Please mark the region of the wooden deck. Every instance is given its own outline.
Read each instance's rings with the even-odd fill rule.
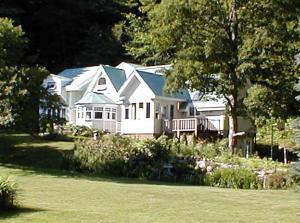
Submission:
[[[196,136],[197,134],[201,132],[211,132],[209,131],[219,132],[221,131],[220,126],[220,121],[218,120],[213,120],[202,118],[186,118],[184,119],[163,120],[163,131],[167,133],[172,133],[176,132],[178,136],[179,136],[181,132],[194,132]],[[213,121],[217,121],[218,125],[216,126],[211,122]]]

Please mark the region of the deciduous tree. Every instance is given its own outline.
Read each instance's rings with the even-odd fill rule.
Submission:
[[[12,20],[5,18],[0,18],[0,96],[0,126],[14,128],[21,130],[29,130],[34,131],[38,129],[39,109],[39,102],[42,95],[43,89],[41,85],[44,78],[50,73],[44,68],[36,66],[29,67],[22,64],[23,59],[23,53],[26,47],[27,41],[24,37],[24,34],[20,26],[14,26]]]
[[[175,67],[167,76],[167,89],[172,90],[188,87],[205,92],[211,92],[224,97],[227,101],[231,124],[230,137],[238,131],[238,116],[243,109],[243,101],[246,96],[246,91],[253,83],[265,86],[277,95],[283,91],[283,100],[273,101],[269,103],[282,103],[286,100],[285,96],[292,87],[296,80],[297,70],[294,57],[300,50],[296,47],[299,42],[299,24],[300,4],[299,0],[262,0],[258,1],[254,0],[175,0],[171,1],[164,0],[160,1],[148,1],[147,5],[152,7],[147,9],[145,18],[134,18],[141,20],[140,33],[137,28],[132,40],[127,46],[130,53],[136,58],[148,64],[172,63]],[[230,147],[233,152],[237,142],[235,137],[231,137]]]

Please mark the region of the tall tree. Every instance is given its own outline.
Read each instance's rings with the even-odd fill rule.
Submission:
[[[31,67],[25,66],[22,62],[24,59],[23,55],[26,47],[27,41],[24,37],[24,34],[20,26],[14,26],[12,20],[5,18],[0,18],[0,96],[0,127],[8,127],[23,130],[37,131],[38,127],[39,111],[39,101],[42,95],[43,89],[41,85],[44,78],[46,78],[49,73],[46,69],[36,66]]]
[[[186,86],[204,92],[213,92],[224,97],[227,101],[231,124],[230,137],[231,135],[230,146],[233,152],[237,142],[233,136],[238,130],[238,116],[243,108],[243,100],[246,95],[245,89],[249,87],[251,83],[258,83],[269,88],[278,93],[282,88],[287,92],[296,81],[296,69],[294,56],[300,51],[296,44],[299,44],[299,26],[300,2],[296,0],[259,0],[177,0],[171,1],[163,0],[159,3],[152,1],[148,1],[147,19],[133,18],[141,20],[142,32],[136,32],[132,40],[126,47],[134,57],[149,64],[162,63],[174,63],[174,69],[167,76],[167,88],[172,91]],[[148,2],[156,3],[152,5]]]

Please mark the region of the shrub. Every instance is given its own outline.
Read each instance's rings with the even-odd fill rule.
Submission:
[[[201,185],[205,183],[206,185],[230,188],[241,188],[245,189],[260,188],[263,182],[258,180],[255,173],[259,170],[275,169],[282,166],[277,162],[271,161],[266,159],[262,160],[258,158],[245,159],[236,155],[233,156],[229,154],[226,140],[219,141],[214,144],[187,145],[174,139],[169,139],[165,136],[154,139],[139,140],[127,137],[108,135],[101,135],[100,139],[96,141],[89,139],[81,139],[77,141],[73,154],[66,154],[64,161],[65,167],[79,171],[86,171],[99,174],[128,177],[143,178],[154,180],[160,180],[182,182]],[[269,177],[268,182],[264,181],[266,188],[283,188],[286,184],[286,177],[278,174]],[[198,168],[199,160],[206,162],[208,165],[204,168]],[[239,168],[225,168],[228,167],[239,166]]]
[[[286,187],[286,177],[284,173],[282,172],[278,172],[271,174],[267,176],[266,175],[265,185],[264,185],[266,189],[281,189]]]
[[[256,156],[252,157],[248,159],[241,157],[237,155],[232,155],[228,153],[223,153],[222,155],[215,158],[216,161],[229,164],[238,165],[247,169],[254,170],[273,170],[278,168],[282,169],[286,169],[287,165],[284,164],[276,161],[271,160],[266,158],[262,159]]]
[[[116,136],[106,135],[101,137],[99,141],[95,141],[86,139],[84,140],[80,140],[75,143],[75,148],[73,157],[72,161],[69,156],[69,161],[73,162],[73,167],[75,170],[84,171],[95,172],[107,174],[111,174],[119,176],[122,176],[122,168],[118,168],[124,166],[126,158],[127,151],[130,151],[132,146],[131,142],[129,138],[122,137]]]
[[[300,187],[300,152],[298,153],[299,161],[292,164],[291,165],[288,171],[289,183],[292,186]]]
[[[254,173],[247,169],[241,168],[230,168],[226,169],[218,169],[211,173],[206,175],[205,180],[205,184],[211,186],[226,188],[247,189],[257,189],[261,187],[261,185],[256,176]]]
[[[15,203],[16,195],[16,185],[9,180],[8,178],[4,178],[0,177],[0,210],[8,209],[13,207]]]
[[[200,158],[214,159],[215,158],[218,156],[221,156],[226,153],[226,154],[228,153],[227,140],[228,139],[223,139],[225,140],[218,141],[214,143],[209,143],[196,145],[195,148],[195,155]]]
[[[201,144],[187,145],[183,142],[178,143],[174,141],[171,145],[171,148],[174,154],[184,157],[191,157],[191,156],[199,158],[213,159],[218,156],[220,156],[226,153],[228,153],[228,149],[227,145],[228,141],[227,139],[223,139],[214,143],[205,143]]]

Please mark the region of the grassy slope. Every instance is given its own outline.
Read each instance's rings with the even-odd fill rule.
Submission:
[[[91,178],[80,175],[73,175],[56,170],[45,172],[41,169],[29,168],[21,169],[8,165],[10,167],[0,167],[0,175],[11,175],[18,184],[20,189],[18,198],[21,209],[16,211],[0,214],[0,222],[12,222],[84,222],[184,222],[300,222],[300,194],[292,191],[268,191],[234,190],[192,186],[147,184],[141,181],[116,178],[111,179],[99,178]],[[33,147],[29,144],[21,148],[26,150]],[[72,145],[71,143],[62,143],[65,148]],[[60,142],[52,144],[54,151]],[[31,163],[24,162],[27,168]],[[46,143],[48,148],[50,144]]]

